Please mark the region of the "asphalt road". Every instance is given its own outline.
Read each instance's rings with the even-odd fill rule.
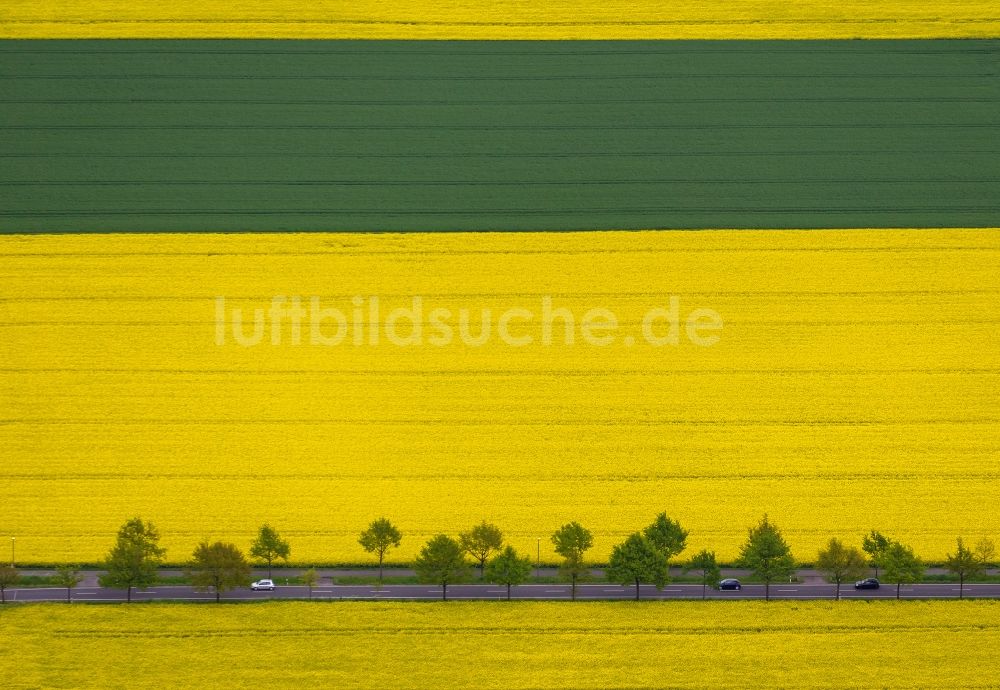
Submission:
[[[442,598],[441,588],[427,585],[386,585],[380,590],[370,585],[325,585],[314,588],[312,598],[318,600],[433,600]],[[828,584],[797,584],[772,584],[770,594],[772,599],[804,600],[833,598],[835,587]],[[132,591],[134,601],[166,600],[215,600],[214,592],[199,592],[189,586],[157,586],[148,590]],[[308,587],[300,586],[278,586],[274,592],[240,589],[222,594],[225,600],[303,599],[309,597]],[[561,584],[521,585],[512,589],[512,598],[520,600],[570,600],[570,586]],[[506,598],[506,589],[500,586],[480,584],[465,584],[448,586],[448,600],[494,600]],[[635,598],[635,588],[608,584],[586,584],[577,586],[577,600],[626,600]],[[958,599],[960,587],[953,583],[906,585],[901,590],[901,599]],[[702,593],[701,585],[679,584],[669,585],[658,592],[653,586],[641,585],[640,596],[644,599],[701,599]],[[66,588],[17,588],[7,590],[7,601],[66,601]],[[79,586],[73,593],[73,601],[109,602],[124,601],[127,594],[122,590]],[[764,585],[746,584],[741,591],[707,591],[707,599],[764,599]],[[852,584],[841,589],[841,597],[847,599],[891,599],[896,597],[895,585],[885,585],[879,590],[854,591]],[[965,597],[1000,598],[1000,584],[965,584]]]

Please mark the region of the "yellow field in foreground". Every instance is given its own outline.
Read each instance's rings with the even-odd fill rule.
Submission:
[[[1000,641],[1000,604],[993,602],[833,602],[627,603],[312,603],[274,603],[255,605],[27,605],[0,610],[0,634],[16,652],[0,655],[0,674],[7,688],[52,687],[266,687],[546,688],[649,687],[948,688],[995,687],[995,651]]]
[[[236,3],[209,3],[184,0],[166,3],[143,0],[6,0],[0,11],[0,38],[176,38],[477,39],[712,39],[932,38],[995,37],[1000,35],[1000,13],[994,3],[983,0],[846,0],[839,2],[756,0],[659,2],[640,0],[601,2],[593,0],[521,0],[498,2],[491,0],[460,0],[394,2],[319,0],[310,3],[254,0]]]
[[[959,536],[1000,536],[1000,401],[1000,232],[972,231],[751,231],[494,234],[9,236],[0,238],[0,535],[15,535],[21,562],[94,561],[105,553],[119,524],[137,513],[161,527],[171,562],[184,562],[200,539],[226,537],[246,546],[259,523],[269,520],[292,541],[294,562],[366,562],[355,536],[373,518],[385,514],[407,535],[390,560],[408,560],[434,532],[455,533],[485,518],[499,523],[517,548],[554,562],[547,535],[564,522],[577,519],[595,531],[594,559],[603,560],[617,541],[664,509],[691,529],[690,548],[709,547],[732,559],[749,526],[767,510],[804,561],[832,534],[854,542],[872,527],[909,542],[926,558],[940,559]],[[313,345],[306,325],[296,345],[288,316],[276,330],[267,313],[275,296],[321,297],[320,307],[343,310],[353,328],[353,296],[365,297],[359,320],[368,321],[371,296],[379,296],[382,322],[390,310],[422,297],[423,345],[369,344],[354,345],[350,333],[340,345]],[[479,333],[482,309],[490,309],[494,335],[486,345],[431,345],[430,312],[435,308],[472,311],[470,333]],[[679,299],[680,343],[654,347],[641,337],[643,315],[673,298]],[[718,344],[703,348],[687,340],[682,319],[696,308],[715,310],[724,321]],[[589,308],[607,308],[620,323],[611,345],[585,344],[579,323]],[[575,342],[569,345],[557,320],[550,345],[540,344],[544,297],[574,316]],[[262,310],[262,343],[239,346],[232,333],[233,309]],[[530,346],[510,346],[496,338],[496,315],[513,307],[532,311],[534,321],[512,320],[511,334],[536,338]],[[223,345],[216,345],[216,296],[226,296]]]

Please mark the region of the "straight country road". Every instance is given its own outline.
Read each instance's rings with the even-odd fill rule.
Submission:
[[[371,585],[323,585],[314,588],[311,595],[313,600],[436,600],[442,598],[442,588],[430,585],[386,585],[379,589]],[[159,585],[146,590],[132,591],[133,601],[169,600],[178,601],[215,600],[214,592],[200,592],[188,585]],[[835,591],[834,584],[789,584],[771,584],[770,595],[771,599],[833,599]],[[223,600],[307,599],[310,595],[308,587],[297,585],[278,586],[274,591],[252,591],[246,587],[222,594]],[[571,596],[570,586],[563,584],[532,584],[512,587],[511,598],[521,600],[569,600]],[[635,598],[635,587],[603,583],[577,585],[577,600],[626,600]],[[958,599],[960,587],[955,583],[934,583],[902,586],[899,596],[904,599]],[[506,598],[506,589],[501,586],[482,584],[449,585],[447,592],[448,600],[497,600]],[[700,599],[703,593],[701,585],[677,584],[657,590],[651,585],[640,585],[640,598],[645,599]],[[8,602],[66,601],[66,588],[46,587],[7,589]],[[124,590],[95,587],[79,587],[72,592],[72,600],[78,602],[121,602],[127,598]],[[747,600],[765,598],[765,586],[758,584],[747,584],[739,591],[716,591],[709,588],[705,598]],[[847,599],[891,599],[896,597],[896,586],[887,584],[878,590],[855,591],[852,584],[841,588],[841,597]],[[966,584],[963,596],[975,598],[1000,598],[1000,584]]]

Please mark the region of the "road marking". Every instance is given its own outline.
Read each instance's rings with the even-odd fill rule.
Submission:
[[[171,597],[169,601],[204,601],[209,600],[209,597]],[[120,599],[105,598],[101,599],[89,599],[86,601],[112,601],[120,603],[125,603],[125,597],[121,597]],[[236,600],[237,599],[242,600],[247,598],[245,597],[224,597],[224,601]],[[51,599],[38,599],[35,601],[55,601]],[[214,600],[214,596],[210,599]]]
[[[19,588],[13,589],[9,588],[6,590],[12,592],[17,591],[35,591],[58,590],[64,590],[64,587],[26,587],[24,588]]]
[[[438,596],[431,597],[424,595],[398,595],[380,596],[350,595],[338,597],[322,597],[327,599],[362,600],[372,601],[383,600],[417,600],[428,601],[440,599],[439,593],[434,593]],[[799,594],[772,597],[776,600],[834,600],[832,595]],[[113,602],[122,603],[126,601],[125,597],[98,597],[92,594],[78,598],[74,596],[74,600],[94,602]],[[957,596],[953,594],[946,595],[918,595],[902,597],[905,600],[958,600]],[[197,597],[174,597],[158,599],[164,601],[195,601],[200,602],[211,601],[215,598],[210,592],[205,595]],[[840,596],[844,599],[877,600],[890,600],[896,597],[887,595],[876,597],[849,594]],[[449,594],[448,599],[477,600],[493,599],[497,597],[481,595],[459,595]],[[64,597],[49,596],[29,599],[20,599],[21,602],[42,602],[65,601]],[[525,601],[542,599],[559,600],[563,597],[543,597],[535,595],[514,595],[512,599]],[[593,594],[578,594],[577,598],[583,600],[614,600],[615,598],[601,596]],[[251,601],[262,601],[258,597],[237,597],[225,596],[224,600]],[[648,599],[700,599],[700,597],[642,597]],[[759,600],[763,597],[743,596],[740,600]],[[302,597],[282,597],[283,600],[294,600]],[[996,599],[997,595],[992,594],[982,598]],[[10,600],[14,601],[13,591]]]
[[[909,597],[901,597],[904,599],[920,600],[921,599],[957,599],[959,598],[952,594],[918,594],[917,596]],[[880,599],[895,599],[896,595],[895,594],[878,597]],[[868,597],[851,595],[848,599],[864,599]],[[843,599],[845,598],[842,593],[839,598]],[[787,597],[791,599],[795,597]]]
[[[378,591],[363,585],[331,585],[312,592],[319,599],[336,599],[338,592],[348,595],[339,598],[374,600],[433,600],[441,598],[441,589],[428,589],[426,594],[420,593],[419,588],[411,585],[390,585]],[[953,583],[922,583],[901,588],[902,598],[908,600],[958,600],[962,586],[955,587]],[[133,594],[146,597],[145,601],[162,600],[206,601],[214,598],[214,593],[194,593],[190,585],[163,585],[154,590],[134,590]],[[806,583],[794,588],[775,586],[774,599],[795,600],[831,600],[835,599],[831,585]],[[571,593],[568,585],[518,585],[511,598],[521,600],[565,600]],[[66,601],[66,589],[61,587],[21,587],[8,590],[9,600],[19,602]],[[578,585],[578,598],[592,600],[621,600],[634,591],[632,586],[612,586],[592,583]],[[506,593],[506,589],[495,585],[476,584],[455,587],[447,599],[480,600],[496,600]],[[240,589],[239,596],[223,596],[228,600],[260,601],[264,599],[306,599],[306,586],[281,586],[280,590],[266,594]],[[84,602],[125,602],[125,592],[111,588],[81,588],[72,590],[72,599]],[[641,598],[658,600],[699,598],[698,585],[676,585],[654,593],[648,585],[643,585]],[[841,592],[842,599],[885,600],[895,598],[892,586],[874,591],[857,591],[852,588]],[[763,585],[747,585],[747,592],[713,592],[710,598],[762,599]],[[970,598],[1000,599],[995,583],[977,583],[965,586],[970,592]]]
[[[428,601],[427,597],[420,596],[398,595],[391,598],[401,600],[405,599],[407,600],[412,599],[415,601]],[[361,601],[374,601],[374,597],[363,597],[345,596],[347,597],[339,597],[344,600]],[[448,597],[449,602],[453,599],[480,599],[483,597],[471,597],[457,596],[449,594]],[[441,599],[439,591],[437,599]]]

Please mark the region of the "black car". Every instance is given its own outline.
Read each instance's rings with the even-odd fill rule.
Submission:
[[[874,578],[868,578],[863,580],[857,581],[854,586],[856,590],[869,589],[876,590],[880,588],[880,583],[878,579]]]
[[[719,590],[734,590],[738,591],[741,590],[741,584],[739,580],[734,578],[729,578],[719,581]]]

